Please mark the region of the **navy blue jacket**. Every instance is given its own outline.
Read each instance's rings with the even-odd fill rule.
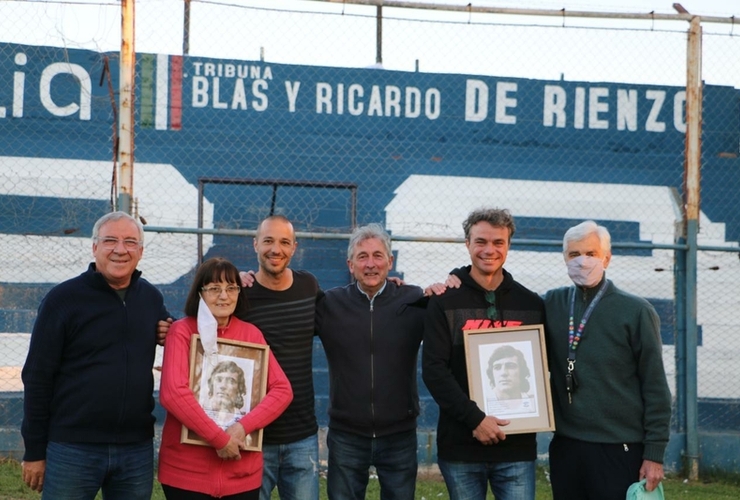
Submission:
[[[47,442],[104,443],[132,443],[153,438],[154,409],[152,369],[155,355],[157,322],[168,317],[162,294],[135,270],[123,301],[91,263],[86,272],[54,287],[41,302],[33,330],[27,359],[22,372],[24,387],[24,416],[21,430],[25,445],[24,461],[45,460]]]
[[[329,365],[330,387],[329,427],[367,437],[379,437],[415,429],[419,409],[417,379],[417,357],[423,335],[425,304],[422,290],[414,286],[400,286],[388,281],[384,290],[370,301],[367,296],[360,292],[355,283],[329,290],[317,303],[316,316],[317,332],[322,341]]]

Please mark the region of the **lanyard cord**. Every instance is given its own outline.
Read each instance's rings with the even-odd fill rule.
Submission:
[[[577,330],[574,327],[574,315],[576,288],[574,285],[570,291],[570,307],[569,324],[568,328],[569,332],[568,341],[569,345],[568,354],[568,361],[571,366],[575,361],[576,350],[580,342],[586,324],[596,306],[603,296],[608,285],[606,278],[602,285],[584,313]]]

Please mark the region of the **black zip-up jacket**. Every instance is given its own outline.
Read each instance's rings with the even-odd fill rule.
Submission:
[[[330,378],[329,427],[367,437],[380,437],[415,429],[419,407],[417,381],[417,357],[423,334],[425,300],[421,288],[387,282],[385,288],[370,301],[354,283],[326,291],[317,303],[316,326],[327,356]]]
[[[33,330],[27,359],[22,372],[24,387],[24,416],[21,430],[25,446],[24,461],[45,460],[48,441],[79,443],[132,443],[152,439],[154,432],[153,364],[155,355],[157,322],[168,317],[162,294],[135,270],[123,301],[91,263],[86,272],[55,287],[42,300]]]

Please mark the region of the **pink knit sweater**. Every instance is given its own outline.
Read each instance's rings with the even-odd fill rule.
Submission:
[[[204,493],[216,497],[231,495],[259,488],[262,480],[263,462],[262,452],[242,451],[240,460],[221,460],[215,451],[229,444],[229,435],[207,416],[189,387],[189,355],[191,336],[197,332],[196,318],[188,317],[173,323],[166,337],[160,392],[160,402],[167,412],[159,455],[158,479],[161,483],[182,489]],[[269,356],[266,397],[239,421],[247,434],[268,425],[282,413],[293,399],[290,383],[271,352]],[[262,334],[256,326],[232,317],[228,325],[218,330],[219,338],[266,344]],[[181,428],[183,424],[207,441],[211,446],[203,446],[180,443]]]

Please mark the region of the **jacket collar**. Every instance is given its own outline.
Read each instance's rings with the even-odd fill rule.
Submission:
[[[101,273],[97,271],[95,263],[91,262],[88,267],[88,270],[83,275],[85,280],[92,286],[98,289],[104,290],[105,289],[112,289]],[[127,288],[131,288],[135,285],[142,273],[140,270],[136,269],[132,274],[130,283]]]
[[[487,291],[476,282],[470,275],[470,271],[472,266],[468,265],[454,270],[450,273],[457,276],[463,284],[483,292]],[[509,272],[502,268],[503,275],[503,279],[500,285],[496,289],[497,294],[509,292],[514,281],[513,277]]]
[[[355,281],[355,287],[359,293],[366,297],[367,299],[371,301],[373,300],[382,294],[386,289],[389,282],[386,279],[381,287],[372,298],[360,287],[359,282]]]
[[[601,287],[605,281],[608,283],[606,288],[605,295],[613,291],[614,287],[614,284],[606,278],[605,272],[600,282],[596,285],[592,287],[588,288],[577,286],[575,287],[577,291],[577,297],[586,302],[590,303],[596,295]]]

